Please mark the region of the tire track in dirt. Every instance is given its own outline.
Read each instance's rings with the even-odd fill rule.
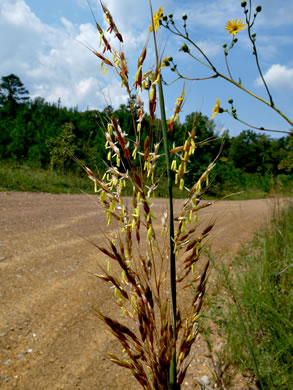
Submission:
[[[110,390],[123,389],[134,390],[139,388],[127,371],[110,363],[106,357],[108,351],[120,351],[118,344],[96,317],[93,307],[117,317],[121,317],[112,299],[112,292],[106,284],[100,283],[87,272],[97,272],[99,264],[104,264],[104,257],[82,237],[88,238],[96,242],[103,241],[103,234],[111,229],[106,226],[104,217],[95,197],[83,195],[56,195],[33,193],[0,193],[0,305],[0,387],[6,389],[35,390],[79,389],[84,390],[100,389]],[[217,225],[213,234],[212,249],[230,253],[235,251],[267,220],[273,202],[266,200],[238,202],[230,201],[216,203],[213,207],[205,209],[200,213],[203,225],[216,220]],[[185,388],[195,388],[195,379],[201,375],[191,371],[185,380],[190,384]],[[154,205],[159,217],[166,207],[166,200],[158,200]],[[176,210],[183,201],[175,201]]]

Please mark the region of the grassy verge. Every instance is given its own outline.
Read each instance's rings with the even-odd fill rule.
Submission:
[[[221,285],[220,294],[213,303],[213,320],[219,327],[220,333],[224,340],[224,348],[223,355],[229,358],[229,363],[238,368],[243,374],[254,377],[257,388],[262,389],[282,389],[287,390],[292,387],[293,379],[293,222],[293,208],[292,203],[288,209],[276,212],[269,227],[260,234],[256,235],[253,241],[238,255],[229,271],[226,266],[218,270],[218,281]]]
[[[93,186],[87,176],[82,177],[69,173],[63,174],[55,171],[38,168],[33,168],[25,165],[21,166],[13,166],[6,164],[0,164],[0,191],[21,191],[38,192],[61,193],[79,193],[83,191],[88,192],[93,192]]]
[[[56,171],[42,169],[27,165],[16,165],[12,163],[1,162],[0,165],[0,191],[17,191],[38,192],[61,193],[68,193],[93,192],[93,184],[83,172],[78,174],[68,172],[64,173]],[[243,187],[239,186],[233,187],[227,183],[227,189],[224,184],[221,190],[212,182],[210,190],[203,198],[214,199],[220,199],[225,196],[232,200],[243,200],[265,198],[277,196],[292,196],[293,181],[293,177],[285,177],[285,179],[280,176],[277,180],[277,185],[271,185],[272,190],[264,189],[263,183],[258,181],[252,177],[249,182],[243,183]],[[158,185],[157,194],[158,197],[168,197],[167,184],[166,178],[162,177]],[[187,192],[174,187],[174,198],[186,198]],[[129,185],[125,190],[125,195],[132,195],[132,189]],[[230,197],[229,195],[236,192],[241,192]],[[256,186],[259,182],[259,188]]]

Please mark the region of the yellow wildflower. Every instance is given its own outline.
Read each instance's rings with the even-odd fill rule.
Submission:
[[[245,28],[245,23],[240,19],[237,21],[236,17],[235,19],[232,19],[232,21],[228,21],[225,27],[225,29],[230,33],[228,34],[236,35],[238,31],[246,29]]]
[[[210,119],[212,119],[219,113],[220,107],[220,99],[217,99],[215,107],[214,106],[213,111],[214,113]]]
[[[161,68],[162,67],[170,66],[169,65],[169,57],[165,57],[162,62]]]
[[[155,27],[155,31],[157,34],[158,28],[159,26],[160,28],[160,20],[163,16],[163,12],[164,10],[161,6],[157,12],[156,11],[153,18],[153,22],[150,26],[149,28],[149,32],[152,32],[153,30],[153,26]]]

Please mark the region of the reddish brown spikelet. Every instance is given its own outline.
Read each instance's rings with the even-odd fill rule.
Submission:
[[[101,5],[105,14],[108,19],[109,25],[110,25],[108,29],[106,30],[110,32],[114,31],[116,36],[119,40],[121,42],[123,42],[123,40],[122,36],[119,31],[116,25],[110,12],[106,6],[105,6],[101,0],[100,1]]]
[[[184,146],[179,146],[181,147],[176,147],[170,150],[170,154],[175,154],[183,151],[184,150]]]
[[[147,50],[145,46],[144,49],[143,49],[139,59],[138,62],[138,66],[142,65],[146,57]]]
[[[107,325],[116,333],[120,335],[122,339],[126,337],[123,335],[125,335],[129,336],[135,343],[141,347],[141,344],[136,335],[127,327],[117,321],[112,319],[109,317],[102,315],[104,314],[99,313],[100,316]]]
[[[113,63],[104,56],[96,51],[92,51],[93,53],[94,54],[99,58],[105,63],[108,65],[113,67]]]
[[[133,365],[129,362],[126,360],[122,360],[120,359],[115,355],[111,353],[108,353],[109,357],[110,357],[111,361],[120,366],[125,368],[132,369],[133,367]]]
[[[116,133],[117,138],[122,150],[124,153],[124,157],[130,160],[131,156],[130,152],[127,146],[127,143],[123,135],[120,127],[116,119],[113,116],[112,121],[112,123]]]
[[[146,161],[148,159],[149,153],[150,138],[151,137],[147,136],[144,143],[144,160]]]
[[[105,254],[109,257],[115,260],[116,260],[116,256],[111,252],[105,248],[101,247],[97,245],[97,247],[101,252]]]
[[[135,273],[132,271],[130,269],[127,265],[125,259],[122,254],[122,257],[118,252],[113,242],[110,242],[111,248],[115,257],[123,271],[125,271],[126,276],[128,280],[131,284],[135,286],[136,284]]]
[[[95,274],[95,276],[102,280],[107,282],[111,282],[121,293],[124,298],[129,299],[127,292],[121,287],[118,280],[112,276],[108,274],[105,271],[105,275],[103,275]]]
[[[107,39],[105,38],[104,33],[102,29],[98,23],[96,21],[96,26],[99,32],[102,37],[102,38],[104,45],[103,54],[107,50],[111,52],[112,50],[110,45]]]

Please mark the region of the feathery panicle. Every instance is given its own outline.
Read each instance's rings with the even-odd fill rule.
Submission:
[[[93,182],[101,204],[104,209],[108,225],[111,225],[111,235],[106,235],[106,245],[95,245],[105,258],[107,268],[94,276],[113,287],[115,301],[125,320],[125,324],[98,312],[99,316],[119,341],[123,349],[120,356],[109,353],[112,362],[129,370],[144,389],[153,389],[166,390],[170,384],[169,372],[172,359],[172,352],[177,344],[177,383],[181,384],[185,376],[188,365],[187,360],[198,333],[198,321],[204,297],[208,268],[208,263],[202,268],[196,268],[201,256],[202,246],[213,226],[209,225],[199,234],[197,226],[197,212],[212,203],[201,203],[202,188],[208,185],[208,177],[215,164],[211,163],[191,190],[185,188],[184,176],[187,171],[187,167],[197,148],[195,127],[189,132],[183,145],[175,145],[169,152],[173,159],[171,167],[175,174],[175,181],[181,190],[187,189],[187,197],[175,219],[176,229],[174,240],[174,249],[177,265],[176,282],[182,292],[188,289],[194,293],[189,306],[177,308],[176,323],[177,328],[176,339],[172,323],[172,312],[170,299],[169,270],[169,245],[166,239],[169,233],[169,216],[164,210],[158,222],[150,197],[155,197],[159,183],[158,162],[164,154],[161,149],[162,141],[153,130],[156,123],[155,117],[158,87],[161,82],[161,63],[146,72],[142,69],[146,60],[147,50],[146,45],[139,56],[134,86],[137,93],[134,103],[129,83],[129,74],[126,57],[123,51],[114,51],[100,26],[96,23],[100,36],[100,45],[103,45],[103,53],[92,50],[103,66],[107,65],[116,70],[128,94],[133,122],[133,129],[123,129],[114,115],[110,116],[105,127],[105,149],[107,153],[106,171],[102,178],[98,178],[90,169],[81,164],[89,177]],[[139,93],[144,90],[149,90],[149,99],[150,131],[145,134],[144,125],[145,116],[144,103]],[[124,42],[111,14],[101,0],[106,20],[109,25],[108,32],[113,32],[120,42]],[[179,114],[182,109],[185,93],[184,88],[176,103],[174,114],[168,121],[169,130],[173,131],[175,121],[179,119]],[[126,183],[132,190],[132,201],[126,201],[123,196]],[[159,22],[163,11],[155,16]],[[127,325],[129,321],[133,322],[131,328]],[[161,234],[157,234],[158,224]]]

